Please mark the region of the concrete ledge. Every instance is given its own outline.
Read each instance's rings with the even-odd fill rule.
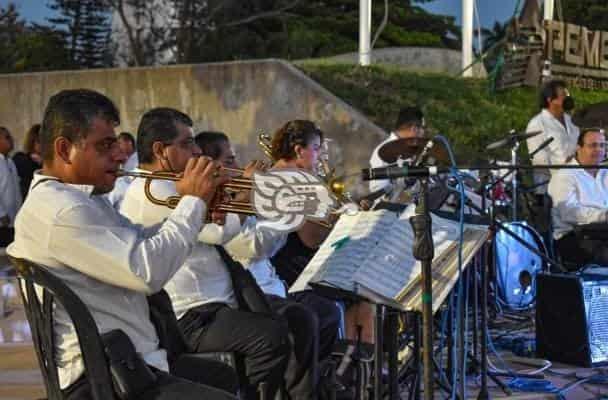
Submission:
[[[351,173],[367,166],[372,149],[385,137],[386,133],[360,113],[312,80],[285,60],[264,60],[155,67],[92,70],[0,75],[0,124],[8,127],[20,143],[25,131],[33,124],[39,122],[49,97],[63,89],[88,88],[100,91],[112,98],[121,111],[122,123],[118,129],[135,132],[141,115],[150,108],[164,106],[177,108],[189,114],[195,122],[195,130],[218,130],[226,132],[235,142],[241,163],[253,159],[263,159],[263,154],[257,145],[257,135],[263,131],[271,134],[289,119],[309,119],[315,121],[329,138],[333,139],[331,157],[339,172],[347,171]],[[365,191],[363,187],[354,189],[355,194]]]

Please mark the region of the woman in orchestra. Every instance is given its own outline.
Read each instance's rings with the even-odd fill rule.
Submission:
[[[39,135],[41,124],[34,124],[28,131],[25,136],[23,150],[23,152],[16,153],[13,157],[13,161],[17,170],[20,180],[20,187],[23,200],[26,198],[30,184],[33,178],[34,171],[42,168],[42,161],[40,155],[40,140]]]
[[[318,173],[319,158],[322,151],[323,133],[313,122],[306,120],[293,120],[288,122],[273,135],[271,147],[272,157],[275,161],[272,169],[283,169],[288,168],[305,170],[314,174]],[[289,233],[286,244],[270,259],[277,273],[288,285],[292,285],[329,234],[330,229],[310,222],[306,222],[298,231]],[[368,303],[358,303],[348,307],[345,317],[346,338],[356,339],[358,334],[358,327],[361,327],[361,340],[370,343],[374,343],[373,328],[373,308]]]

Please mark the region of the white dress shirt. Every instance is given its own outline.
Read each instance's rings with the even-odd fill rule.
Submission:
[[[181,318],[189,309],[208,303],[215,302],[224,303],[236,307],[236,301],[229,272],[221,257],[213,245],[223,245],[238,234],[240,230],[240,220],[237,214],[227,214],[225,226],[212,223],[203,226],[192,252],[183,265],[165,286],[165,288],[171,299],[177,318]],[[144,190],[145,179],[135,178],[126,191],[120,210],[121,214],[128,218],[134,223],[140,224],[145,227],[152,226],[166,219],[172,213],[169,208],[153,204],[145,197]],[[177,195],[174,182],[165,180],[155,180],[151,183],[150,190],[154,197],[161,199]],[[139,172],[149,172],[141,169],[135,170]]]
[[[379,151],[382,146],[392,141],[398,140],[399,136],[395,133],[391,132],[389,136],[374,149],[370,158],[370,167],[375,168],[384,167],[390,165],[390,164],[381,159],[379,155]],[[373,180],[369,181],[369,188],[371,192],[377,191],[391,185],[391,180],[387,179],[382,180]]]
[[[168,371],[166,351],[160,348],[155,329],[150,320],[146,296],[161,289],[188,257],[200,231],[206,208],[204,201],[192,196],[185,196],[164,223],[145,229],[132,223],[118,213],[103,195],[93,195],[93,186],[64,184],[53,178],[35,174],[29,194],[17,217],[15,227],[15,241],[7,248],[10,256],[24,258],[46,267],[70,287],[88,307],[101,334],[114,329],[121,329],[129,336],[138,352],[142,354],[146,362],[162,370]],[[63,389],[79,378],[84,369],[75,331],[63,307],[58,304],[54,311],[55,342],[60,384]]]
[[[595,177],[583,169],[565,169],[554,173],[551,179],[548,190],[553,202],[552,215],[554,226],[554,238],[559,239],[568,233],[577,225],[599,222],[608,222],[608,170],[599,169]],[[577,160],[572,160],[570,164],[578,164]]]
[[[12,160],[0,153],[0,218],[8,215],[9,221],[9,226],[14,226],[15,218],[22,203],[22,198],[19,183],[19,177],[15,166]]]
[[[126,191],[128,187],[134,178],[129,176],[124,176],[118,178],[115,183],[113,190],[107,194],[108,199],[115,209],[120,210],[120,205],[123,200]],[[132,171],[136,169],[138,165],[138,157],[137,152],[134,152],[127,160],[123,165],[122,169],[126,171]]]
[[[571,118],[568,114],[564,114],[564,125],[545,108],[541,112],[531,119],[526,129],[526,132],[542,131],[542,133],[531,138],[527,139],[527,148],[530,153],[534,151],[544,142],[550,138],[554,139],[551,143],[542,150],[535,154],[531,162],[535,165],[549,165],[566,163],[566,159],[574,154],[576,150],[576,145],[579,134],[579,128],[574,125]],[[534,180],[536,184],[549,180],[551,176],[556,170],[543,170],[534,172]],[[544,186],[538,189],[543,193],[545,192]]]
[[[284,246],[286,242],[288,234],[280,231],[259,226],[256,217],[250,216],[245,221],[242,227],[239,235],[227,243],[225,248],[234,259],[242,263],[244,267],[249,270],[264,293],[274,295],[285,298],[287,294],[285,283],[279,278],[274,267],[269,259]]]

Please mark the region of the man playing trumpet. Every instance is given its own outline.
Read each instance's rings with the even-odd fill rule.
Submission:
[[[170,375],[166,350],[159,347],[159,340],[150,318],[146,296],[161,289],[180,267],[189,255],[217,186],[228,181],[223,176],[212,176],[217,169],[216,164],[208,159],[188,160],[184,167],[183,179],[176,185],[176,192],[183,196],[173,211],[160,223],[145,229],[131,223],[115,211],[103,194],[113,189],[120,164],[126,159],[116,140],[115,128],[120,122],[119,112],[110,99],[95,91],[81,89],[63,91],[51,97],[45,111],[40,135],[43,168],[35,174],[28,197],[16,218],[15,240],[8,249],[10,256],[25,258],[42,266],[67,284],[87,306],[101,334],[117,329],[123,330],[156,376],[156,381],[135,399],[230,399],[235,398],[224,392]],[[91,393],[75,331],[74,324],[59,303],[53,310],[54,352],[57,362],[59,384],[66,399],[91,399]]]
[[[224,245],[230,240],[234,247],[255,247],[263,253],[267,247],[273,248],[275,240],[271,237],[262,235],[252,238],[240,236],[241,223],[238,215],[214,213],[212,223],[205,224],[199,234],[191,255],[185,261],[182,267],[165,287],[172,301],[180,328],[191,348],[198,352],[233,352],[245,358],[246,376],[242,389],[245,399],[257,398],[257,386],[264,381],[267,386],[267,393],[271,399],[283,379],[290,349],[286,325],[280,317],[250,312],[238,309],[235,293],[228,268],[214,245]],[[201,151],[193,139],[192,122],[188,116],[176,110],[165,108],[149,110],[142,118],[138,130],[137,145],[140,164],[137,172],[160,172],[181,173],[190,159],[201,156]],[[172,213],[169,208],[151,203],[144,194],[145,178],[136,178],[127,189],[120,211],[133,222],[148,226],[152,226],[166,219]],[[175,182],[166,180],[153,180],[150,187],[152,195],[158,199],[177,195]],[[250,176],[255,169],[253,165],[245,171],[244,176]]]

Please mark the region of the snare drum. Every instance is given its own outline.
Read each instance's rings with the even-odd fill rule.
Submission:
[[[545,262],[541,257],[525,247],[503,230],[499,228],[496,234],[494,245],[496,273],[496,285],[498,300],[502,305],[513,310],[523,309],[531,307],[535,301],[536,281],[536,275],[545,269]],[[524,222],[510,222],[504,226],[540,253],[546,255],[547,251],[542,238],[536,231]]]

